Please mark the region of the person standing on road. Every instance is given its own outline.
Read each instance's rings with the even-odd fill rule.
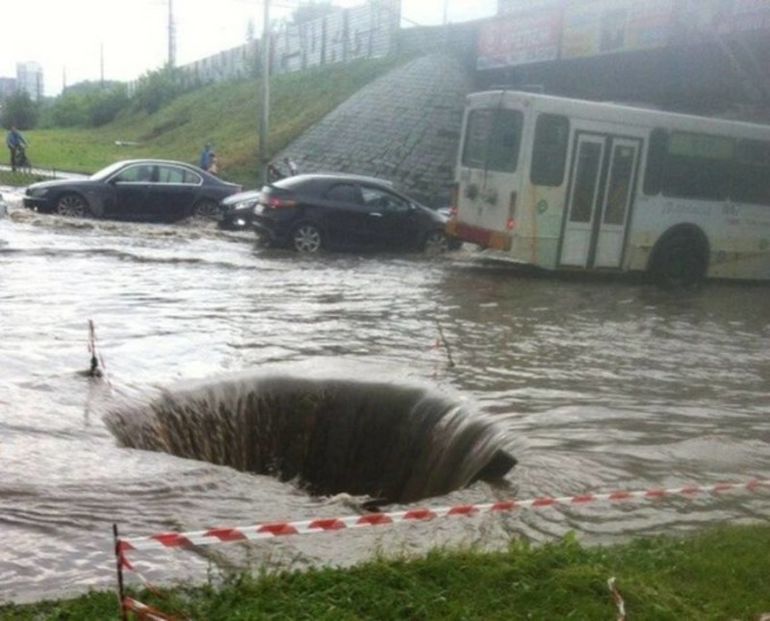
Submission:
[[[19,162],[18,155],[18,150],[26,147],[27,143],[22,135],[14,125],[12,125],[7,135],[6,142],[10,152],[10,163],[13,172],[16,172],[17,162]]]
[[[215,152],[211,151],[210,154],[208,172],[216,176],[219,172],[219,165],[217,157]]]
[[[205,171],[209,171],[215,156],[210,143],[206,143],[202,152],[200,156],[199,167]]]
[[[298,168],[295,162],[289,157],[284,157],[284,161],[289,171],[289,176],[295,176],[298,172]]]

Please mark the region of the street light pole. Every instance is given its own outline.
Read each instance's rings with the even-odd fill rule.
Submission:
[[[269,18],[269,0],[263,0],[264,4],[264,20],[262,41],[261,45],[262,75],[262,112],[260,122],[259,147],[259,155],[261,172],[264,183],[268,183],[268,175],[267,168],[269,161],[268,141],[270,114],[270,58],[271,52]]]
[[[174,67],[176,63],[176,51],[175,28],[173,13],[173,0],[168,0],[168,67]]]

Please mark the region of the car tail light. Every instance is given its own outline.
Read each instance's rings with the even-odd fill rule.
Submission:
[[[285,199],[273,196],[268,196],[263,203],[266,207],[274,209],[279,209],[295,207],[297,203],[293,200]]]

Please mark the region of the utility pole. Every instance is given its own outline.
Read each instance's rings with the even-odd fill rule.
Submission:
[[[175,67],[176,48],[175,29],[173,14],[173,0],[168,0],[168,67]]]
[[[261,47],[262,63],[262,112],[260,122],[259,145],[259,156],[262,176],[264,183],[268,182],[268,173],[267,169],[269,161],[268,139],[269,133],[270,111],[270,64],[271,49],[269,15],[269,4],[270,0],[262,0],[264,4],[263,31]]]
[[[100,88],[103,89],[104,87],[104,46],[103,41],[100,45]]]

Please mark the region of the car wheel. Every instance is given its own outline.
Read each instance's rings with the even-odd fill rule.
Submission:
[[[87,201],[81,195],[74,193],[69,193],[61,196],[56,205],[55,212],[59,215],[71,217],[84,217],[88,215],[90,211]]]
[[[323,236],[318,226],[312,223],[303,223],[296,227],[292,235],[292,246],[297,252],[309,254],[313,254],[319,252],[323,246]]]
[[[430,256],[434,256],[442,254],[448,251],[449,247],[449,241],[445,233],[440,230],[434,230],[429,232],[426,236],[424,244],[424,253]]]
[[[207,219],[218,219],[220,216],[220,209],[218,204],[211,200],[204,199],[196,203],[193,208],[193,216],[195,217]]]
[[[687,288],[699,285],[705,277],[708,267],[708,250],[698,238],[688,233],[678,232],[664,240],[656,250],[651,271],[658,284],[665,288]]]

